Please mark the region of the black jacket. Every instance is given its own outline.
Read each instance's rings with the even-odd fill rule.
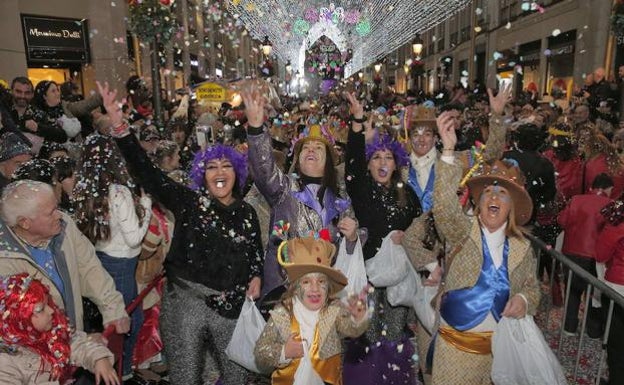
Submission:
[[[349,129],[345,166],[345,181],[348,193],[360,227],[366,227],[368,231],[368,237],[363,249],[364,258],[369,259],[375,256],[381,245],[383,239],[393,230],[406,230],[411,224],[414,218],[420,216],[422,212],[420,203],[414,192],[405,183],[402,188],[406,195],[406,207],[399,207],[397,187],[389,189],[376,183],[367,171],[367,163],[365,153],[365,139],[363,133],[355,133]]]

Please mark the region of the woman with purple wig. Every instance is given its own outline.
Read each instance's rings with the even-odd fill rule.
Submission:
[[[366,145],[362,121],[364,120],[363,107],[354,95],[348,95],[352,113],[354,117],[352,127],[348,134],[345,167],[345,181],[348,193],[351,198],[353,208],[361,226],[368,228],[368,239],[363,248],[364,259],[369,259],[375,256],[380,249],[383,239],[393,230],[399,230],[391,239],[397,244],[401,244],[402,234],[422,212],[419,201],[415,193],[402,182],[400,168],[408,165],[409,157],[402,145],[386,134],[378,134]],[[343,377],[345,385],[354,384],[416,384],[415,364],[410,357],[415,353],[406,331],[409,309],[402,306],[391,306],[387,301],[385,288],[375,288],[372,298],[376,303],[368,331],[359,338],[348,342],[344,358]]]
[[[107,84],[99,87],[113,127],[112,133],[133,174],[143,189],[175,215],[175,226],[170,249],[165,262],[167,281],[163,297],[160,329],[164,344],[164,353],[169,366],[170,384],[179,385],[214,383],[219,378],[223,385],[238,385],[246,383],[246,370],[228,359],[224,352],[230,340],[245,297],[259,298],[260,293],[263,256],[259,225],[255,210],[241,198],[247,176],[246,157],[229,146],[216,145],[196,154],[190,175],[195,188],[188,188],[170,179],[152,163],[124,122],[115,99],[116,93],[110,92]]]

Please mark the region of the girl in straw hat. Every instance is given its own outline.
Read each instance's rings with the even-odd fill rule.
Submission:
[[[25,272],[0,279],[0,311],[2,322],[0,329],[0,383],[18,385],[45,384],[52,385],[72,382],[73,365],[82,366],[95,374],[96,383],[108,385],[119,385],[120,381],[113,367],[113,354],[103,345],[88,338],[84,332],[71,332],[67,318],[50,297],[49,288]]]
[[[271,316],[256,345],[255,352],[256,360],[260,366],[273,370],[271,378],[274,385],[311,385],[310,377],[302,383],[296,373],[303,360],[309,359],[313,370],[309,376],[318,377],[316,382],[335,385],[342,384],[342,347],[341,338],[348,337],[354,338],[364,333],[368,326],[367,308],[365,297],[355,295],[349,298],[346,306],[337,301],[332,301],[332,297],[346,286],[348,280],[341,272],[330,267],[331,260],[336,247],[325,239],[313,237],[304,237],[282,242],[278,250],[278,259],[280,264],[286,271],[289,283],[288,288],[281,301],[271,312]]]

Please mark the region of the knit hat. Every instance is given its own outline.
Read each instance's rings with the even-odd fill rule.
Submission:
[[[9,131],[0,137],[0,162],[6,161],[20,155],[27,154],[31,155],[31,150],[29,146],[16,134]]]
[[[341,271],[331,268],[331,262],[336,249],[335,245],[321,238],[311,236],[307,237],[295,238],[287,241],[283,241],[279,248],[277,253],[278,261],[284,268],[290,282],[294,283],[300,278],[309,273],[322,273],[326,275],[330,281],[330,289],[328,295],[333,295],[337,293],[347,285],[348,281]]]

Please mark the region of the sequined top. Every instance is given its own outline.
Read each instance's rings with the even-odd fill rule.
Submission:
[[[263,251],[258,219],[255,210],[248,204],[240,199],[226,206],[202,193],[191,189],[172,180],[152,163],[132,134],[116,141],[128,164],[129,169],[142,188],[157,201],[173,213],[176,221],[170,250],[165,260],[165,269],[168,277],[179,278],[198,283],[222,293],[218,301],[211,301],[211,306],[216,308],[221,307],[229,311],[242,305],[248,283],[254,277],[261,277],[263,266]]]

